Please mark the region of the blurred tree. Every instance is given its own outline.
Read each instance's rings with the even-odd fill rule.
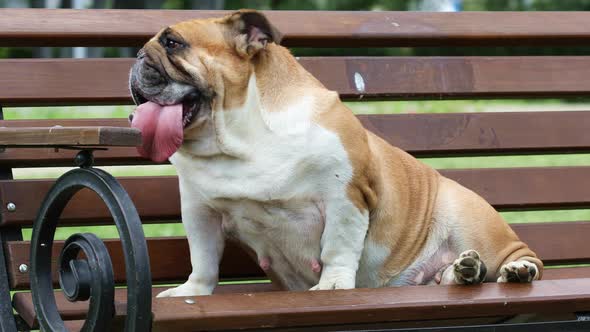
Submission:
[[[536,10],[547,10],[545,11],[554,10],[566,10],[568,11],[573,10],[590,11],[590,0],[564,0],[560,1],[552,0],[537,0],[533,2],[532,8]]]

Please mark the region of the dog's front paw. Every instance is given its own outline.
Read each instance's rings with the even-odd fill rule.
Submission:
[[[210,295],[212,292],[190,282],[187,282],[174,288],[171,288],[159,293],[156,297],[159,298],[172,297],[191,296],[206,295]]]
[[[453,271],[456,284],[463,284],[467,285],[474,284],[478,284],[484,281],[487,270],[485,264],[481,261],[480,256],[476,250],[468,250],[460,254],[460,257],[453,262]]]
[[[501,267],[500,272],[500,276],[496,281],[500,283],[512,282],[521,283],[525,283],[532,282],[539,273],[536,264],[527,261],[521,260],[508,263]]]
[[[328,266],[326,266],[323,271],[321,275],[319,283],[309,290],[323,290],[346,289],[350,289],[355,288],[355,284],[356,274],[354,271],[344,268],[331,268]]]

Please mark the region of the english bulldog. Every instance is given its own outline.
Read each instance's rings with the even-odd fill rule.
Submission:
[[[138,151],[158,163],[169,159],[177,170],[181,199],[181,213],[189,244],[192,272],[184,284],[160,293],[160,297],[211,294],[218,281],[218,267],[227,236],[237,240],[252,252],[261,267],[274,282],[289,290],[322,290],[433,284],[477,284],[485,281],[508,282],[530,282],[541,277],[543,264],[502,218],[483,198],[366,130],[334,91],[330,91],[300,65],[287,49],[279,45],[280,33],[261,12],[242,10],[225,17],[182,22],[163,29],[141,49],[130,73],[130,89],[137,108],[130,118],[132,126],[142,130],[143,144]]]

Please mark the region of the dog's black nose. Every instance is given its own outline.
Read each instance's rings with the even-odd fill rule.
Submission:
[[[132,112],[128,117],[130,124],[133,120],[134,115]]]

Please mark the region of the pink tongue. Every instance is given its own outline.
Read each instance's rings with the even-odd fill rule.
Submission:
[[[167,106],[161,106],[152,102],[147,102],[138,106],[135,111],[131,125],[133,127],[140,129],[142,133],[142,146],[137,148],[140,155],[146,158],[149,158],[156,162],[164,162],[181,146],[183,139],[183,121],[182,123],[183,109],[182,104]]]

